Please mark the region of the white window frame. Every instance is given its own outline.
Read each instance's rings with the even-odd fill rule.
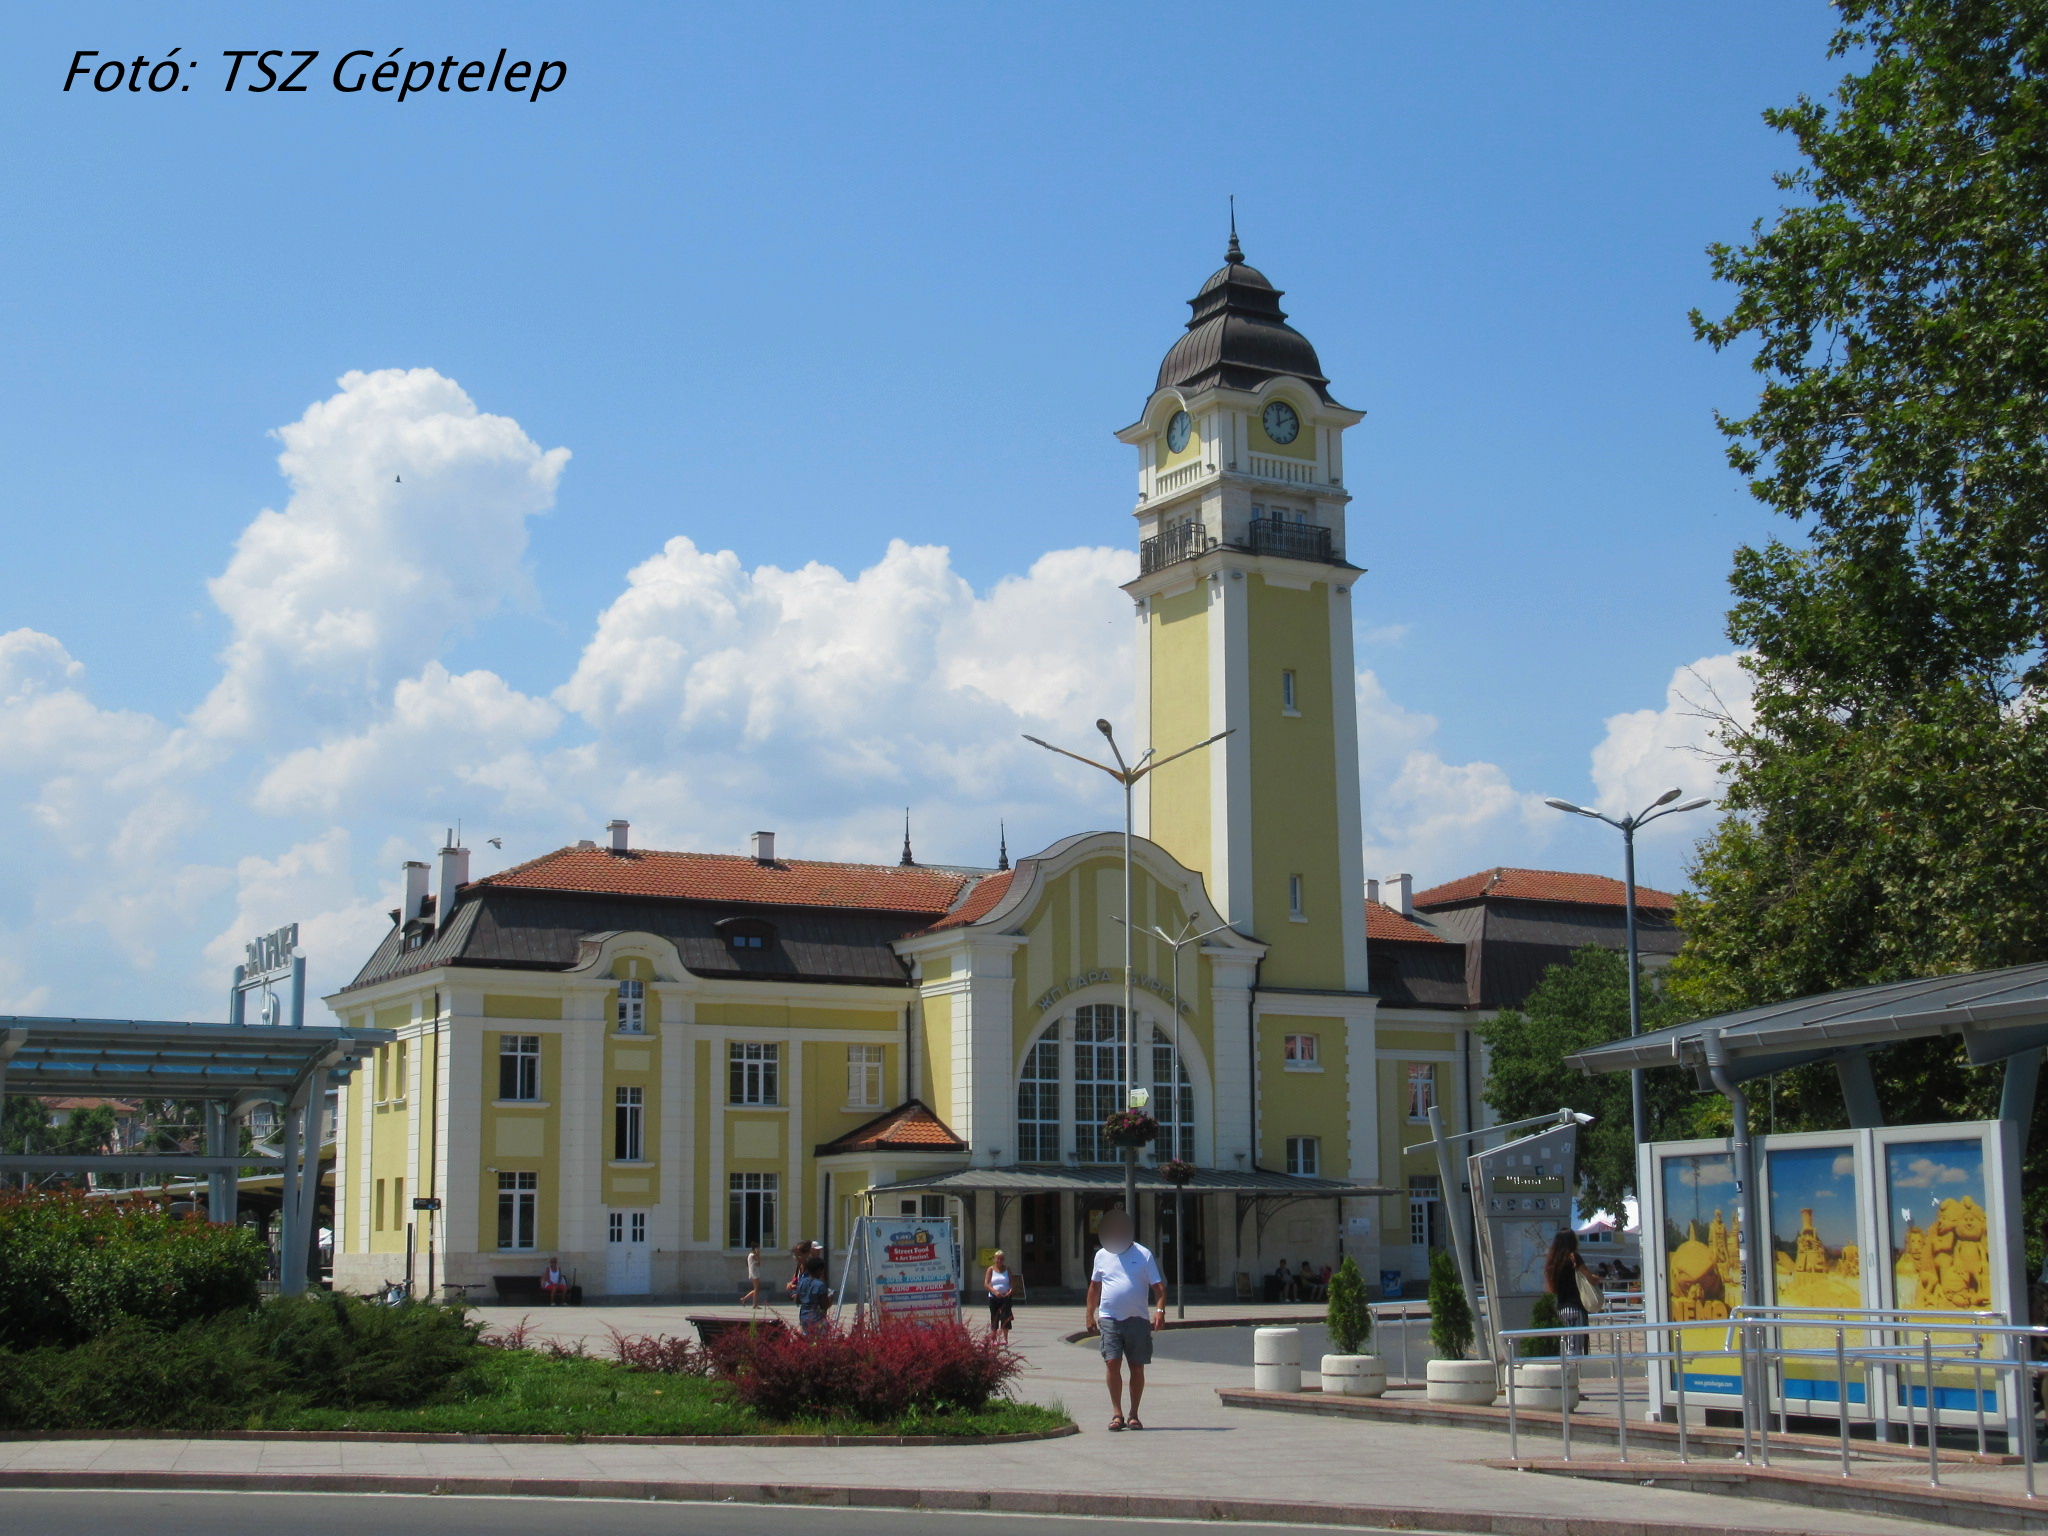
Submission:
[[[1437,1175],[1411,1175],[1409,1179],[1409,1233],[1411,1245],[1427,1249],[1433,1245],[1431,1240],[1440,1227],[1441,1186]]]
[[[736,1106],[776,1106],[780,1104],[779,1089],[780,1046],[775,1042],[731,1041],[728,1050],[728,1104]]]
[[[883,1108],[885,1048],[877,1044],[849,1045],[846,1049],[847,1091],[846,1106],[855,1109],[878,1109]]]
[[[537,1248],[538,1206],[538,1174],[534,1172],[499,1172],[498,1177],[498,1247],[500,1251],[531,1251]]]
[[[728,1175],[728,1232],[726,1246],[730,1251],[743,1251],[754,1242],[765,1252],[778,1246],[777,1229],[780,1186],[778,1173],[734,1172]]]
[[[1061,1159],[1062,1128],[1061,1113],[1060,1025],[1056,1023],[1046,1029],[1026,1053],[1019,1077],[1017,1105],[1018,1162],[1030,1164],[1058,1164]]]
[[[636,1163],[645,1161],[645,1117],[644,1090],[641,1086],[621,1085],[615,1088],[613,1161]]]
[[[1319,1035],[1312,1033],[1290,1033],[1283,1037],[1283,1069],[1292,1072],[1322,1072],[1319,1054]]]
[[[1412,1062],[1407,1064],[1406,1076],[1407,1118],[1410,1123],[1427,1123],[1429,1110],[1438,1104],[1435,1062]]]
[[[1303,1177],[1320,1177],[1320,1136],[1291,1136],[1286,1139],[1287,1172],[1290,1176]]]
[[[521,1102],[538,1101],[541,1097],[541,1036],[507,1033],[499,1036],[499,1102]],[[508,1065],[511,1069],[511,1093],[506,1093]]]
[[[621,1034],[641,1035],[645,1033],[645,982],[633,979],[623,979],[618,982],[616,1031]]]

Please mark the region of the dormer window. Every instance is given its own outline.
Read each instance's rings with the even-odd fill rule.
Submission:
[[[628,979],[619,981],[617,1000],[617,1032],[624,1034],[640,1034],[645,1032],[645,983],[639,980]]]
[[[716,924],[717,930],[730,951],[743,958],[763,953],[772,946],[775,938],[775,930],[772,924],[757,918],[728,918]]]

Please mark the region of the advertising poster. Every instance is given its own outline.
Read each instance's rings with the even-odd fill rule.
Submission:
[[[1740,1254],[1741,1236],[1733,1158],[1727,1151],[1666,1156],[1660,1159],[1661,1208],[1669,1316],[1673,1322],[1720,1322],[1744,1299]],[[1706,1355],[1726,1348],[1726,1326],[1681,1331],[1680,1351],[1699,1349],[1702,1355],[1680,1358],[1686,1391],[1737,1394],[1741,1391],[1740,1369],[1734,1357]]]
[[[959,1298],[951,1220],[906,1216],[900,1218],[870,1217],[863,1223],[867,1245],[867,1294],[873,1306],[885,1316],[924,1321],[956,1318],[959,1314]]]
[[[1993,1231],[1992,1203],[1987,1188],[1983,1138],[1975,1137],[1892,1142],[1882,1148],[1894,1306],[1907,1311],[1985,1311],[1994,1307],[1993,1263],[2005,1234]],[[1936,1408],[1974,1413],[1979,1406],[1977,1377],[1970,1369],[1936,1367],[1934,1384]],[[1901,1371],[1901,1403],[1924,1409],[1927,1386],[1920,1372]],[[1971,1334],[1937,1335],[1934,1347],[1968,1345]],[[1988,1412],[1996,1409],[1996,1392],[1988,1380],[1982,1387],[1982,1407]]]
[[[1772,1292],[1775,1304],[1786,1307],[1855,1310],[1868,1306],[1859,1241],[1861,1226],[1858,1158],[1853,1142],[1829,1145],[1776,1147],[1765,1154]],[[1841,1393],[1837,1371],[1832,1360],[1787,1360],[1782,1369],[1782,1391],[1789,1402],[1834,1403]],[[1786,1328],[1780,1336],[1786,1348],[1833,1351],[1837,1331],[1819,1324],[1811,1328]],[[1849,1371],[1848,1401],[1863,1404],[1868,1397],[1861,1371],[1852,1366]],[[1844,1340],[1852,1350],[1865,1340],[1862,1332],[1851,1331]]]

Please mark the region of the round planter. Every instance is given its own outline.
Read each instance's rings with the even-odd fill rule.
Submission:
[[[1254,1386],[1256,1390],[1275,1392],[1297,1392],[1301,1391],[1300,1332],[1298,1328],[1271,1327],[1254,1330]]]
[[[1437,1403],[1490,1405],[1499,1392],[1493,1362],[1483,1360],[1431,1360],[1426,1367],[1426,1400]]]
[[[1324,1394],[1364,1397],[1378,1397],[1384,1394],[1386,1387],[1385,1365],[1381,1357],[1374,1355],[1352,1355],[1324,1354],[1320,1362],[1321,1386]]]
[[[1515,1402],[1517,1409],[1567,1411],[1579,1403],[1581,1395],[1573,1378],[1570,1382],[1567,1399],[1567,1373],[1565,1367],[1555,1362],[1533,1361],[1517,1363],[1514,1368]],[[1506,1406],[1507,1399],[1503,1393],[1498,1406]]]

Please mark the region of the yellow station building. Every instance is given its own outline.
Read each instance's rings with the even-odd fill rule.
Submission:
[[[336,1286],[369,1291],[432,1252],[440,1281],[518,1284],[557,1256],[587,1296],[733,1296],[748,1248],[819,1239],[839,1264],[854,1218],[869,1208],[956,1215],[972,1248],[1004,1247],[1036,1291],[1081,1285],[1095,1216],[1120,1198],[1121,1170],[1099,1127],[1124,1095],[1123,835],[1087,832],[991,870],[916,864],[841,864],[786,857],[764,831],[747,857],[640,849],[622,820],[595,839],[473,881],[461,848],[407,867],[391,931],[354,981],[327,1000],[338,1016],[398,1034],[343,1090],[337,1117]],[[1405,1152],[1434,1103],[1454,1130],[1481,1123],[1484,1066],[1473,1027],[1524,996],[1543,968],[1586,942],[1620,943],[1620,883],[1586,875],[1495,869],[1418,894],[1398,875],[1379,900],[1362,867],[1352,633],[1357,590],[1343,439],[1362,414],[1335,401],[1315,353],[1233,238],[1125,440],[1138,456],[1136,614],[1139,742],[1164,758],[1222,731],[1228,736],[1140,781],[1132,878],[1136,1069],[1163,1133],[1147,1154],[1140,1224],[1195,1286],[1237,1288],[1285,1261],[1320,1266],[1352,1252],[1370,1278],[1419,1275],[1442,1233],[1434,1160]],[[1638,892],[1649,950],[1675,949],[1668,896]],[[1177,1233],[1173,1200],[1150,1168],[1170,1156],[1195,1164]],[[1175,957],[1149,930],[1214,933]]]

